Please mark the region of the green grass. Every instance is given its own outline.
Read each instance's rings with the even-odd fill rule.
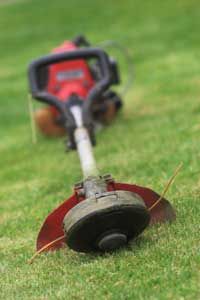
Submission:
[[[200,190],[200,62],[200,41],[199,37],[200,19],[200,4],[198,0],[165,1],[155,0],[150,1],[130,0],[122,1],[82,0],[54,0],[7,1],[0,1],[0,138],[0,299],[166,299],[200,299],[200,246],[199,242]],[[34,252],[36,236],[43,220],[50,211],[70,195],[74,183],[82,179],[76,152],[64,153],[63,140],[49,140],[39,135],[38,145],[32,145],[31,140],[27,103],[27,86],[26,69],[30,60],[47,53],[56,45],[80,32],[84,33],[95,43],[108,39],[115,39],[126,45],[133,56],[135,68],[135,81],[126,98],[123,111],[113,125],[97,134],[98,145],[95,149],[95,154],[102,173],[110,172],[117,180],[148,186],[160,192],[179,163],[183,162],[184,166],[175,183],[168,193],[168,197],[177,210],[177,221],[170,225],[158,225],[145,231],[143,235],[126,249],[102,256],[77,254],[68,249],[40,256],[31,266],[26,263]]]

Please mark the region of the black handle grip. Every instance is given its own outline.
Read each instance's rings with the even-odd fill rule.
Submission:
[[[64,126],[66,127],[72,146],[74,144],[73,139],[74,138],[73,133],[76,126],[74,118],[65,102],[61,101],[55,96],[45,91],[39,86],[37,78],[38,73],[40,68],[45,67],[52,64],[75,59],[89,59],[94,58],[98,60],[101,73],[102,73],[102,78],[89,92],[87,100],[83,102],[82,110],[83,114],[83,120],[84,124],[88,129],[93,144],[95,144],[93,130],[93,122],[91,110],[92,104],[95,99],[103,94],[109,87],[112,83],[112,73],[110,65],[109,57],[105,52],[100,49],[96,48],[85,48],[73,51],[56,54],[52,54],[38,59],[32,62],[29,67],[29,76],[30,90],[33,97],[38,100],[47,104],[55,106],[60,112],[64,117],[65,122]]]
[[[63,102],[53,95],[47,92],[40,89],[37,80],[37,75],[40,68],[56,63],[77,59],[86,59],[95,58],[99,60],[99,64],[102,74],[102,79],[93,87],[89,93],[87,106],[89,107],[89,103],[100,94],[106,90],[112,83],[112,79],[109,61],[108,55],[100,49],[96,48],[91,48],[87,49],[82,49],[56,54],[52,54],[35,60],[30,64],[29,69],[29,76],[30,90],[33,97],[38,100],[54,106],[62,113],[64,108]]]

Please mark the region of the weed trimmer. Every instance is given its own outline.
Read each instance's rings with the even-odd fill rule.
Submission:
[[[73,250],[82,252],[99,251],[111,251],[125,245],[132,239],[138,236],[150,224],[175,219],[175,213],[169,202],[150,189],[135,185],[116,182],[111,175],[100,176],[93,154],[92,147],[95,143],[94,130],[96,122],[100,120],[105,113],[109,100],[119,108],[121,102],[117,94],[109,90],[110,86],[119,82],[117,64],[106,52],[98,48],[93,48],[88,45],[83,37],[74,42],[70,42],[71,47],[41,58],[32,62],[29,69],[29,77],[32,97],[49,105],[56,111],[57,121],[65,128],[68,138],[68,148],[77,150],[79,157],[83,174],[83,180],[75,186],[73,195],[56,209],[48,215],[39,233],[37,240],[37,251],[47,246],[45,250],[53,250],[61,248],[66,244]],[[80,44],[84,44],[84,48],[80,48]]]

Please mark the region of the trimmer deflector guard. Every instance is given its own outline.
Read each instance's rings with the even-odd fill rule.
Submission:
[[[65,216],[72,208],[85,199],[78,196],[76,189],[75,192],[69,199],[64,202],[57,208],[53,212],[49,214],[42,226],[39,233],[37,240],[37,250],[39,250],[46,245],[55,240],[64,234],[63,225],[63,220]],[[107,191],[127,191],[132,192],[140,196],[143,200],[148,210],[155,203],[160,197],[160,195],[148,188],[130,184],[118,183],[113,181],[107,184]],[[167,199],[161,199],[157,205],[150,211],[150,225],[157,223],[163,223],[161,222],[171,221],[175,220],[175,212],[172,206]],[[66,242],[67,236],[61,240],[46,249],[46,251],[55,250],[66,246],[65,240]]]

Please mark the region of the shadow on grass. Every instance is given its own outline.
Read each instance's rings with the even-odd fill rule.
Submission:
[[[139,236],[133,240],[127,245],[126,250],[129,251],[133,252],[137,255],[138,252],[142,250],[148,249],[154,246],[156,246],[155,245],[159,239],[159,236],[153,238],[153,239],[149,237],[145,236]]]
[[[87,253],[88,254],[82,253],[77,253],[73,251],[68,248],[65,248],[57,252],[53,253],[52,258],[55,261],[53,258],[56,258],[57,263],[61,265],[65,264],[65,263],[74,267],[79,266],[79,267],[86,264],[92,264],[100,261],[101,260],[106,261],[104,260],[123,258],[121,257],[129,255],[131,251],[135,256],[142,250],[153,247],[159,238],[160,237],[152,239],[148,237],[144,236],[139,236],[131,242],[126,245],[127,246],[121,248],[116,251],[103,253],[101,252]],[[48,255],[48,260],[51,259],[51,255]]]

